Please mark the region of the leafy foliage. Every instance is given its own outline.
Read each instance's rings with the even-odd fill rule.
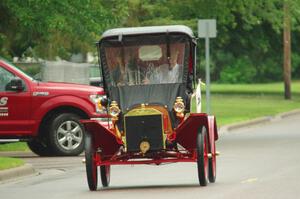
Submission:
[[[94,44],[105,29],[115,27],[175,24],[183,24],[191,27],[197,33],[197,19],[213,18],[217,19],[218,36],[211,41],[212,67],[212,80],[224,82],[256,82],[280,80],[282,76],[282,53],[283,3],[289,4],[292,25],[293,77],[299,78],[300,66],[300,45],[298,45],[300,37],[300,0],[223,0],[103,0],[98,1],[88,0],[1,0],[0,5],[0,54],[5,57],[21,56],[31,47],[31,53],[38,57],[52,59],[58,56],[67,59],[74,53],[95,51]],[[204,61],[204,40],[199,40],[198,58]],[[201,62],[197,71],[201,71],[199,76],[203,78],[203,62]]]
[[[241,82],[242,83],[251,83],[251,81],[255,78],[256,72],[256,68],[254,68],[251,62],[248,57],[242,57],[237,59],[231,64],[233,65],[226,65],[222,71],[221,72],[220,77],[220,81],[222,82],[237,83]]]
[[[1,32],[0,36],[1,40],[0,46],[3,51],[12,56],[22,56],[28,47],[32,48],[38,57],[53,58],[59,56],[66,58],[72,53],[85,52],[90,51],[94,48],[93,44],[99,37],[100,32],[117,23],[120,19],[120,15],[125,13],[106,9],[104,3],[99,1],[83,0],[80,1],[64,0],[4,0],[0,2],[0,15],[1,19],[0,28]],[[114,1],[115,8],[122,5],[121,1]]]

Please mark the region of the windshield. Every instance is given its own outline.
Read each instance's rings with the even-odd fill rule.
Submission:
[[[110,46],[104,47],[104,53],[106,62],[107,72],[109,76],[108,80],[111,86],[134,85],[156,84],[183,83],[184,60],[188,46],[188,42],[177,42],[179,43],[163,44],[137,44],[126,46]]]
[[[186,86],[188,77],[190,58],[191,41],[189,37],[185,35],[175,33],[172,35],[161,34],[149,35],[131,35],[119,37],[112,37],[103,39],[99,44],[100,55],[105,87],[108,96],[111,100],[115,100],[120,106],[121,110],[129,110],[137,104],[145,103],[150,104],[159,104],[168,107],[168,111],[172,111],[173,104],[177,96],[181,96],[185,97]]]
[[[20,73],[27,78],[31,80],[34,80],[34,78],[33,78],[26,73],[18,67],[13,64],[12,63],[8,61],[3,58],[1,58],[4,62],[12,68],[13,68],[19,72]]]

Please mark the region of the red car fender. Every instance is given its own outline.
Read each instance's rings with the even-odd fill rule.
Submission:
[[[64,106],[70,106],[81,110],[86,113],[89,117],[95,117],[99,116],[95,112],[95,107],[90,103],[80,98],[73,96],[57,96],[45,101],[45,102],[37,107],[34,107],[31,109],[36,111],[32,113],[32,118],[35,122],[36,121],[34,126],[33,128],[33,132],[38,132],[38,130],[40,123],[47,113],[57,108]]]
[[[181,123],[175,131],[176,133],[176,139],[178,143],[186,149],[188,150],[192,150],[196,149],[197,132],[201,126],[205,126],[207,130],[209,142],[209,145],[212,146],[212,142],[213,142],[218,139],[218,135],[216,126],[215,117],[213,116],[208,116],[207,114],[203,113],[191,113],[189,117]]]
[[[92,135],[93,146],[95,150],[96,149],[100,148],[101,150],[101,156],[104,161],[106,157],[108,158],[115,154],[119,149],[122,145],[122,140],[116,136],[113,132],[108,129],[108,125],[100,121],[94,120],[80,120],[80,121],[85,127],[86,131]]]
[[[40,119],[44,117],[48,112],[56,108],[64,106],[71,106],[75,108],[81,109],[83,111],[90,117],[95,117],[95,108],[92,104],[87,102],[87,101],[77,97],[73,96],[59,96],[50,99],[46,101],[37,108],[35,108],[33,109],[37,111],[33,113],[33,119]]]

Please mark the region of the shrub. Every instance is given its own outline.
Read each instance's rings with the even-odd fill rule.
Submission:
[[[238,58],[230,65],[226,65],[223,69],[220,74],[220,82],[225,83],[250,83],[255,82],[254,78],[255,78],[257,70],[256,69],[248,58],[249,57],[240,57],[242,58]]]
[[[291,62],[292,66],[291,68],[292,70],[292,77],[295,78],[299,79],[300,77],[300,55],[295,53],[292,53],[292,64]]]

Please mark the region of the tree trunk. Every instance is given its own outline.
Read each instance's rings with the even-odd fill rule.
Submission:
[[[284,54],[283,72],[284,80],[284,95],[285,99],[291,99],[291,33],[289,8],[289,4],[288,1],[285,1],[284,4],[284,32],[283,36]]]

